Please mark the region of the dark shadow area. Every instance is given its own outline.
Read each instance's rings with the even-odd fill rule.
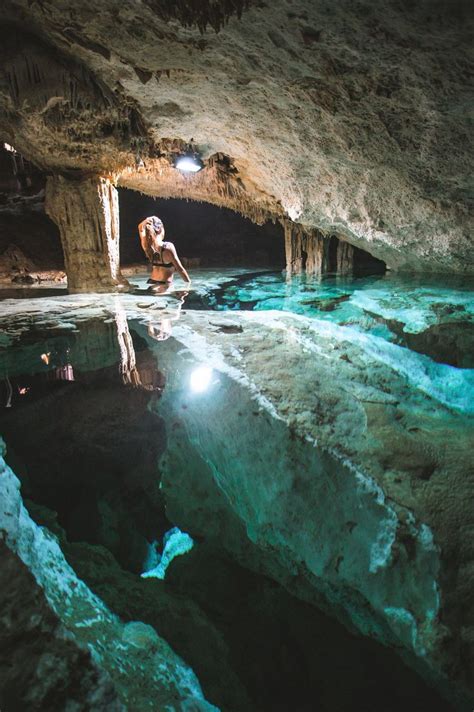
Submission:
[[[142,262],[146,266],[146,259],[140,246],[137,229],[137,224],[147,216],[156,215],[162,219],[166,229],[166,240],[174,243],[181,258],[190,266],[271,266],[284,268],[285,262],[284,237],[281,224],[268,222],[260,226],[230,210],[205,203],[173,199],[155,199],[127,189],[119,189],[121,262],[123,266]]]
[[[355,276],[361,275],[384,274],[387,268],[385,263],[364,250],[354,246],[354,272]]]
[[[58,229],[54,222],[44,212],[44,195],[46,175],[7,144],[0,142],[0,279],[7,282],[32,283],[38,280],[31,276],[35,271],[64,270],[64,258]]]
[[[385,274],[387,268],[386,263],[370,254],[370,253],[353,245],[349,245],[353,251],[353,266],[350,272],[355,276],[363,276],[375,274]],[[338,261],[337,254],[340,241],[335,235],[329,236],[328,267],[329,274],[336,274],[338,271]]]
[[[31,332],[21,340],[22,348],[36,352],[37,372],[7,379],[1,383],[0,396],[3,407],[0,412],[0,431],[9,444],[9,463],[21,479],[23,496],[58,512],[59,525],[66,530],[71,541],[86,541],[107,546],[123,567],[139,573],[146,553],[147,542],[161,537],[168,527],[156,476],[156,463],[165,446],[165,435],[162,420],[147,409],[152,394],[160,392],[161,376],[152,353],[141,345],[139,337],[131,335],[135,342],[136,358],[135,377],[128,378],[117,362],[120,356],[114,324],[92,320],[82,325],[80,336],[59,331],[51,333]],[[86,343],[97,353],[97,369],[85,372],[70,363],[79,358]],[[53,428],[45,412],[56,413]],[[28,435],[24,443],[19,433],[26,428]]]

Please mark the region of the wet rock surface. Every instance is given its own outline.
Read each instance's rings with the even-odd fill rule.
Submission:
[[[404,332],[403,325],[396,322],[389,322],[390,329],[399,336],[399,342],[413,350],[427,355],[437,362],[444,363],[461,368],[474,368],[474,332],[471,322],[460,320],[456,323],[448,323],[433,325],[424,331],[416,334]]]
[[[435,711],[449,708],[394,656],[373,642],[350,634],[340,625],[321,613],[310,603],[304,603],[268,577],[247,568],[249,561],[240,556],[243,566],[230,559],[219,538],[217,524],[226,532],[224,545],[229,545],[229,536],[239,541],[244,550],[248,550],[247,535],[230,510],[226,514],[215,500],[215,483],[202,498],[207,486],[202,484],[198,498],[188,483],[176,482],[173,489],[165,488],[168,510],[186,523],[197,536],[197,551],[173,564],[166,581],[144,580],[120,567],[110,551],[100,546],[82,543],[70,544],[52,512],[30,501],[26,504],[37,523],[47,527],[59,536],[62,549],[76,573],[122,621],[142,621],[126,627],[127,642],[145,641],[147,647],[155,629],[190,664],[198,675],[207,697],[224,710],[287,710],[289,705],[303,712],[317,705],[322,709],[358,710],[362,703],[374,711],[382,702],[387,710],[396,710],[405,703],[429,704]],[[213,526],[201,527],[188,508],[198,506],[215,521]],[[93,521],[83,512],[84,525],[81,540],[95,541]],[[266,567],[256,550],[248,559],[258,568]],[[47,434],[43,431],[44,449],[50,449]],[[133,538],[133,523],[128,522],[128,537]],[[338,674],[344,675],[344,686],[337,686]],[[49,437],[53,449],[54,428]],[[58,503],[61,514],[65,503]],[[176,506],[186,513],[178,515]]]
[[[351,635],[341,626],[319,612],[315,607],[296,598],[272,580],[237,564],[218,544],[206,546],[206,534],[201,535],[193,552],[173,563],[165,582],[139,579],[121,570],[107,552],[78,544],[64,547],[75,569],[112,609],[125,618],[139,619],[153,626],[192,666],[198,675],[206,695],[223,710],[296,710],[304,712],[317,706],[323,710],[340,709],[357,710],[363,704],[374,710],[382,703],[387,710],[397,710],[404,704],[430,705],[436,710],[448,710],[449,706],[430,690],[394,656],[373,643]],[[337,686],[338,676],[344,676],[344,686]]]
[[[4,447],[2,442],[2,457],[0,465],[0,530],[8,550],[17,556],[29,570],[42,590],[48,605],[67,632],[67,637],[84,648],[88,648],[95,665],[106,672],[113,684],[113,693],[110,688],[104,690],[111,696],[110,709],[155,710],[157,706],[177,712],[188,706],[202,712],[212,712],[216,709],[205,701],[197,679],[191,669],[176,655],[165,641],[150,627],[138,621],[124,624],[76,575],[65,559],[56,537],[31,519],[22,502],[20,491],[20,483],[3,459]],[[55,675],[48,669],[48,650],[37,640],[41,653],[39,661],[31,660],[31,672],[33,676],[49,675],[53,696]],[[98,694],[98,705],[105,701],[96,677],[92,675],[90,688],[87,677],[80,679],[88,703]],[[74,705],[75,690],[76,676],[67,680],[67,660],[62,664],[64,683],[64,706],[58,709],[68,709],[69,698]],[[45,681],[37,691],[39,699],[35,697],[35,687],[31,691],[36,709],[44,709],[43,698],[48,692],[48,685]],[[15,699],[5,699],[14,709]],[[121,700],[114,707],[114,699]],[[86,662],[90,657],[83,652]]]
[[[126,709],[119,699],[109,676],[94,663],[88,650],[74,641],[46,601],[44,593],[26,566],[7,546],[4,542],[0,542],[1,578],[0,591],[1,619],[2,627],[0,635],[0,706],[8,712],[21,709],[40,710],[63,710],[70,709],[118,712]]]

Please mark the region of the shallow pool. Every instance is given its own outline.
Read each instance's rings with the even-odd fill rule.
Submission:
[[[391,276],[359,278],[287,279],[278,272],[194,270],[190,290],[177,283],[169,294],[157,296],[147,290],[145,274],[132,278],[136,291],[121,295],[33,293],[35,298],[5,299],[0,308],[0,368],[2,409],[0,428],[7,445],[7,461],[20,479],[22,494],[34,522],[54,532],[75,571],[117,615],[147,622],[166,638],[198,675],[208,699],[224,709],[310,710],[315,699],[322,710],[367,708],[393,710],[428,698],[432,709],[448,709],[418,676],[456,697],[445,674],[455,655],[442,640],[461,635],[471,589],[456,586],[457,575],[472,565],[472,448],[474,443],[473,292],[467,280],[429,281]],[[72,617],[88,647],[98,652],[93,625],[82,619],[80,604]],[[382,661],[375,684],[360,687],[365,666],[375,666]],[[337,659],[345,649],[345,685],[338,689]],[[412,672],[394,657],[392,648],[402,650]],[[249,654],[253,627],[263,641]],[[59,562],[50,572],[49,591],[54,591]],[[394,668],[404,685],[395,684],[386,671]],[[56,596],[50,596],[60,615],[66,615]],[[292,651],[273,659],[275,649]]]

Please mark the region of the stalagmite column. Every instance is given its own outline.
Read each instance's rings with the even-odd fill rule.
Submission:
[[[285,243],[286,265],[286,270],[288,275],[297,274],[303,272],[303,262],[302,239],[301,240],[302,232],[300,226],[288,222],[284,222]]]
[[[309,274],[323,274],[329,271],[329,241],[318,231],[314,230],[306,234],[306,251],[307,255],[306,262],[306,272]]]
[[[73,292],[98,291],[109,291],[125,287],[129,284],[120,274],[119,251],[119,212],[117,191],[109,180],[99,177],[75,181],[59,176],[51,176],[47,180],[45,205],[47,213],[59,227],[65,262],[69,290]]]
[[[353,271],[354,255],[354,248],[351,244],[341,240],[339,240],[337,248],[337,274],[348,274]]]
[[[329,241],[318,230],[311,230],[307,231],[301,226],[286,222],[284,226],[285,234],[286,268],[289,275],[305,272],[308,274],[325,274],[329,269]]]

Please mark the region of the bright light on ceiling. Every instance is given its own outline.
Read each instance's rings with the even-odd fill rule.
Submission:
[[[189,155],[184,155],[177,158],[175,163],[175,167],[179,170],[183,172],[192,172],[194,173],[200,171],[204,167],[202,161],[197,157]]]

